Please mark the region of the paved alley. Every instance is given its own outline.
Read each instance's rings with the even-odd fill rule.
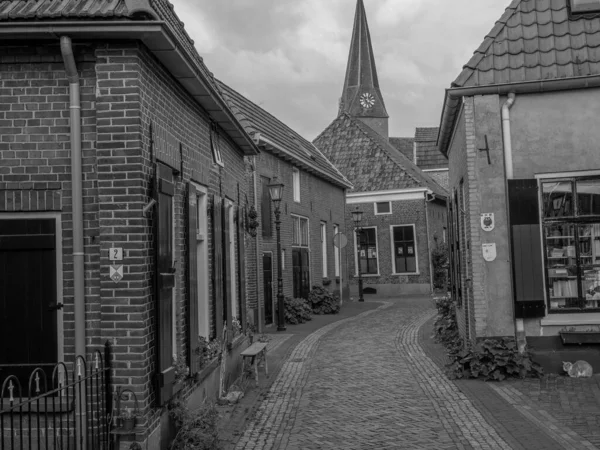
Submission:
[[[575,449],[598,448],[583,436],[563,427],[546,412],[537,409],[510,383],[495,384],[469,381],[468,388],[447,379],[439,365],[429,357],[422,342],[424,325],[431,322],[434,312],[432,300],[428,296],[400,301],[388,300],[376,309],[325,326],[312,333],[297,345],[284,364],[276,379],[237,443],[236,449],[286,449],[290,450],[327,449],[532,449]]]

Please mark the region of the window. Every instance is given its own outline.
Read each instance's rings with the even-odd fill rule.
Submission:
[[[328,276],[327,259],[327,224],[322,221],[320,225],[321,227],[321,232],[322,254],[322,270],[323,278],[326,278]]]
[[[415,229],[414,225],[403,225],[401,226],[392,226],[393,257],[394,269],[394,274],[417,273],[418,271],[417,256],[415,237]]]
[[[338,277],[340,276],[340,249],[338,245],[334,245],[335,270],[335,276]],[[334,225],[333,227],[334,241],[335,243],[335,236],[338,236],[339,232],[339,225]]]
[[[600,0],[570,0],[571,12],[575,14],[584,13],[596,12],[600,11]]]
[[[298,202],[298,204],[301,200],[300,195],[300,170],[294,167],[293,170],[293,196],[294,202]]]
[[[208,288],[209,284],[208,241],[207,232],[208,234],[207,215],[207,195],[206,188],[202,187],[196,187],[197,193],[197,231],[196,235],[197,255],[197,274],[198,304],[198,334],[208,339],[210,330],[209,317],[209,293]]]
[[[237,311],[237,301],[236,254],[236,246],[235,242],[236,232],[235,216],[234,211],[234,206],[232,202],[228,201],[227,204],[227,209],[229,217],[229,244],[228,242],[229,254],[230,285],[229,287],[231,291],[230,300],[231,310],[233,318],[236,318],[239,311]]]
[[[378,202],[376,203],[375,204],[375,215],[390,214],[392,213],[391,206],[391,202]]]
[[[297,216],[292,216],[293,224],[293,236],[292,245],[302,247],[308,247],[308,220],[309,219]]]
[[[360,237],[357,243],[358,255],[358,259],[360,266],[361,274],[366,275],[378,275],[378,264],[377,241],[376,234],[377,236],[377,229],[373,227],[371,228],[363,228],[359,235]]]
[[[543,235],[545,251],[545,265],[547,285],[547,294],[550,305],[550,311],[600,310],[600,177],[580,177],[545,181],[541,181]]]
[[[269,191],[269,186],[270,180],[265,177],[261,177],[262,190],[260,207],[261,209],[261,219],[262,237],[273,237],[272,222],[272,211],[272,202]]]
[[[217,131],[215,127],[211,127],[210,137],[210,141],[211,149],[213,157],[213,162],[219,166],[224,167],[224,164],[221,152],[221,138]]]

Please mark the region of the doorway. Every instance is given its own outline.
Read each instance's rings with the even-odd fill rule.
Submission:
[[[265,316],[265,324],[268,325],[273,324],[273,275],[272,252],[265,252],[263,255],[263,284]]]

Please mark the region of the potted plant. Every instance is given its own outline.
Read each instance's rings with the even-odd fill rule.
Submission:
[[[600,326],[596,326],[583,330],[579,330],[574,327],[565,328],[559,331],[563,344],[567,345],[572,344],[600,344]]]
[[[130,431],[134,428],[137,415],[133,409],[126,407],[121,410],[120,419],[121,417],[121,426],[124,431]]]
[[[259,224],[258,219],[257,221],[258,214],[254,206],[252,204],[247,212],[246,228],[251,237],[256,237]]]

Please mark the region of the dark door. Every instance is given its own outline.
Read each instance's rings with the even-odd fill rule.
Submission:
[[[272,253],[263,253],[263,270],[264,296],[265,318],[265,324],[273,324],[273,278]]]
[[[292,253],[293,279],[293,292],[294,298],[301,298],[308,299],[308,295],[310,288],[309,265],[309,253],[307,248],[293,248]]]
[[[0,364],[34,364],[41,367],[47,366],[50,373],[52,367],[57,361],[57,314],[63,304],[57,304],[56,265],[56,225],[54,219],[10,219],[0,221]],[[25,396],[28,380],[32,367],[10,371],[19,377]],[[0,384],[2,381],[2,371],[0,371]]]

